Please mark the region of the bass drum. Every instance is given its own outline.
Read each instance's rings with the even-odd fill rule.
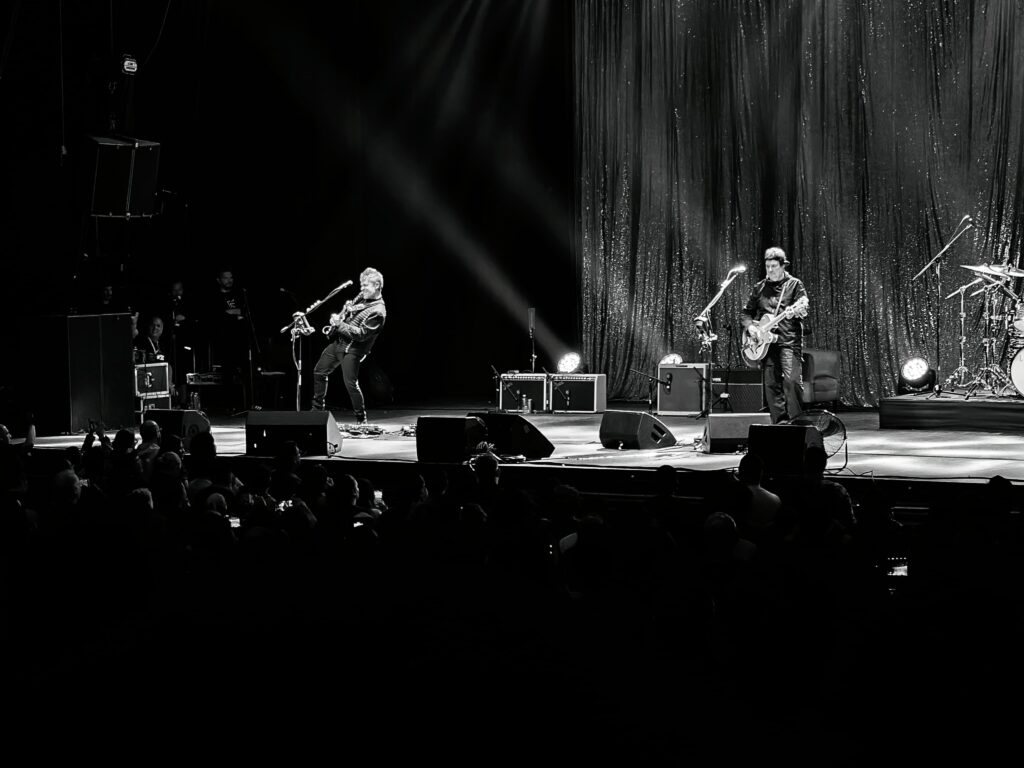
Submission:
[[[1024,397],[1024,348],[1019,348],[1013,355],[1009,365],[1009,377],[1015,389]]]

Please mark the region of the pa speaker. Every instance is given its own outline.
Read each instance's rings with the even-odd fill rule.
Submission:
[[[204,432],[210,432],[211,424],[204,414],[196,410],[179,410],[149,409],[144,412],[145,419],[154,421],[160,426],[162,433],[176,435],[182,439],[183,447],[187,452],[190,448],[190,442],[195,435]]]
[[[767,413],[731,413],[725,414],[709,413],[705,427],[703,439],[703,449],[705,453],[730,453],[739,451],[748,445],[748,437],[754,425],[767,426],[771,424],[771,415]]]
[[[333,415],[328,411],[249,411],[246,420],[246,455],[274,457],[285,442],[293,441],[304,455],[331,456],[339,452],[342,444],[342,436]]]
[[[762,458],[766,473],[771,476],[786,475],[798,475],[802,473],[804,453],[811,446],[824,447],[821,435],[815,427],[807,425],[779,425],[756,425],[750,426],[748,452],[756,454]]]
[[[468,415],[480,418],[486,427],[486,442],[493,444],[495,452],[501,455],[521,455],[528,459],[548,458],[554,451],[554,445],[530,422],[520,414],[510,413],[476,412]]]
[[[416,434],[417,460],[424,462],[460,463],[468,459],[477,447],[487,439],[487,428],[482,420],[475,415],[463,416],[420,416],[417,421]]]
[[[90,173],[88,180],[87,199],[90,215],[97,217],[124,218],[152,216],[155,208],[160,147],[159,143],[140,139],[90,136],[88,142]]]
[[[676,445],[676,439],[670,430],[660,421],[648,413],[610,410],[604,413],[599,432],[601,444],[607,448],[639,449],[660,448]]]

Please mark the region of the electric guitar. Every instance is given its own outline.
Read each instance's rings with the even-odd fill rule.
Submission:
[[[356,299],[351,299],[345,303],[341,312],[330,315],[329,324],[321,330],[327,337],[328,341],[332,342],[336,340],[340,337],[340,332],[339,325],[348,322],[355,313],[356,309]]]
[[[806,309],[809,303],[807,297],[802,297],[777,315],[766,313],[759,321],[753,321],[744,333],[741,345],[741,353],[745,363],[750,367],[757,367],[760,361],[765,357],[769,346],[777,340],[778,336],[770,331],[783,321]]]

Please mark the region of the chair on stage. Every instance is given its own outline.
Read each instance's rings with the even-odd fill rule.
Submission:
[[[809,405],[813,403],[827,403],[838,404],[839,398],[839,387],[840,359],[838,350],[829,350],[808,348],[803,350],[803,363],[802,372],[803,380],[802,399],[804,404]]]

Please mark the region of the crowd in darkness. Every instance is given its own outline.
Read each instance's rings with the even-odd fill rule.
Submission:
[[[746,454],[737,472],[714,473],[704,498],[681,497],[675,468],[652,471],[649,485],[615,494],[583,493],[565,482],[528,490],[508,485],[497,457],[484,452],[462,465],[395,465],[377,483],[304,460],[291,442],[264,464],[218,456],[212,433],[196,434],[188,447],[147,421],[139,433],[88,434],[82,447],[48,454],[0,433],[2,613],[5,691],[24,709],[55,723],[59,712],[123,727],[132,715],[158,725],[168,740],[209,727],[224,742],[257,749],[274,738],[332,745],[339,755],[552,760],[589,759],[734,764],[766,759],[813,765],[911,764],[958,738],[978,754],[1016,726],[1021,672],[1023,538],[1015,487],[1000,477],[934,503],[925,522],[912,529],[895,521],[886,497],[872,490],[854,501],[843,486],[824,477],[824,453],[809,450],[802,477],[780,485],[764,478],[760,457]],[[910,576],[891,576],[893,556],[907,557]]]

